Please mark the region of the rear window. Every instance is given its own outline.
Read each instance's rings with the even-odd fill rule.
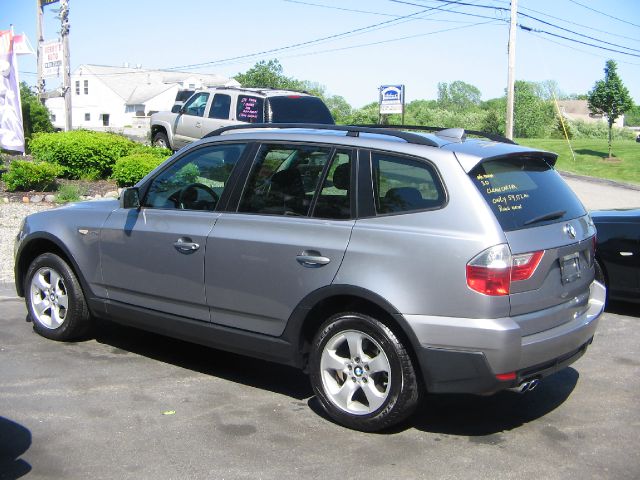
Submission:
[[[584,208],[573,192],[555,170],[543,158],[527,156],[494,159],[482,162],[468,174],[493,211],[503,230],[508,231],[537,226],[576,218],[586,214]]]
[[[305,123],[334,124],[334,121],[328,109],[322,100],[316,97],[291,95],[292,96],[285,96],[271,97],[268,99],[269,105],[270,122],[275,123]]]

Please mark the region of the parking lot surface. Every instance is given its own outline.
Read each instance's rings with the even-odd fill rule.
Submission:
[[[634,306],[619,305],[602,317],[596,340],[586,355],[571,367],[543,380],[537,390],[523,395],[507,392],[489,397],[455,395],[427,396],[416,414],[398,429],[380,434],[365,434],[342,428],[323,417],[303,373],[290,368],[242,357],[107,323],[98,325],[95,339],[77,343],[58,343],[39,337],[25,321],[26,312],[23,302],[14,297],[10,288],[0,290],[3,315],[0,320],[0,478],[71,478],[202,479],[395,478],[544,478],[549,479],[586,478],[636,479],[640,477],[640,407],[636,399],[640,391],[639,322]]]

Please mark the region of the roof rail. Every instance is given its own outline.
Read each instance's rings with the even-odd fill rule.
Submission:
[[[426,137],[409,132],[394,130],[377,126],[357,126],[326,124],[288,123],[253,123],[255,124],[235,125],[220,128],[207,134],[203,138],[218,136],[225,132],[235,130],[260,129],[307,129],[337,131],[345,131],[347,136],[357,137],[362,133],[374,134],[395,137],[404,140],[408,143],[428,146],[439,147],[438,143]]]
[[[394,129],[418,131],[437,132],[444,132],[453,133],[453,131],[458,129],[446,129],[443,127],[423,126],[415,125],[385,125],[363,124],[356,126],[371,128],[373,127],[382,129],[389,128]],[[464,134],[468,134],[485,138],[502,143],[512,144],[516,144],[516,142],[501,135],[481,131],[464,129]],[[445,135],[440,134],[439,136],[449,139],[456,138],[449,135],[451,134]],[[458,142],[464,140],[463,136]]]

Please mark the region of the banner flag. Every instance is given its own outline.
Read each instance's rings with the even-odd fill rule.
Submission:
[[[17,61],[13,46],[13,32],[10,30],[0,31],[0,148],[24,153],[24,137],[22,113],[20,99],[19,84],[17,74]]]

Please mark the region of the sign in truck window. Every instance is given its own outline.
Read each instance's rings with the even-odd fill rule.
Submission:
[[[249,123],[262,123],[264,120],[264,99],[251,96],[239,96],[238,99],[236,114],[236,120]]]
[[[492,210],[504,230],[508,231],[537,226],[576,218],[586,214],[583,206],[558,173],[543,159],[543,158],[537,157],[520,156],[483,161],[468,174]]]

